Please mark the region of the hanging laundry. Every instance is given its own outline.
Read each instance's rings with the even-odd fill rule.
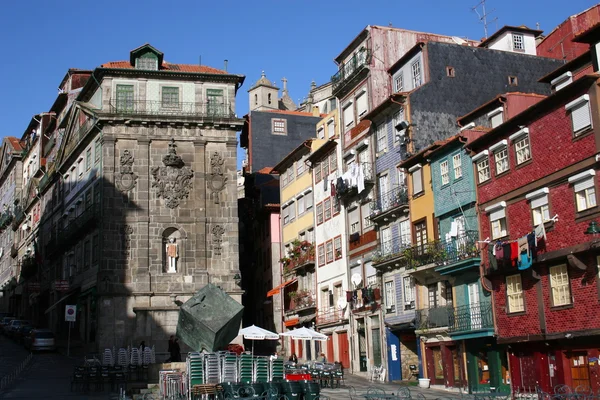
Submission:
[[[381,300],[381,295],[380,290],[379,288],[375,288],[373,291],[373,297],[375,301],[377,301]]]
[[[504,243],[502,244],[503,250],[503,261],[505,266],[509,266],[511,262],[511,244],[509,243]]]
[[[545,227],[543,223],[542,223],[535,227],[535,231],[536,245],[537,250],[544,249],[545,249],[546,245],[546,236]]]
[[[504,250],[503,246],[501,242],[497,242],[495,243],[497,244],[493,245],[494,249],[494,253],[497,260],[503,260],[504,256]]]
[[[521,253],[525,252],[526,254],[528,251],[528,245],[527,236],[522,236],[524,237],[519,238],[517,242],[518,244],[518,252]]]
[[[364,178],[364,174],[363,167],[361,164],[358,169],[357,178],[357,186],[358,192],[359,194],[365,189]]]
[[[494,252],[495,245],[494,245],[490,243],[488,246],[488,255],[489,265],[492,270],[497,270],[498,268],[498,263],[495,255],[493,254]]]
[[[331,196],[336,196],[336,189],[333,179],[331,182]],[[339,178],[338,179],[339,181]]]
[[[527,235],[528,247],[530,254],[531,261],[537,258],[537,249],[536,242],[535,233],[532,232]]]
[[[531,267],[532,263],[532,261],[528,254],[525,252],[526,253],[522,253],[519,255],[518,268],[520,270],[525,270]]]
[[[346,291],[346,300],[348,303],[352,302],[353,294],[353,292],[351,291]]]
[[[449,235],[452,237],[456,237],[458,233],[458,225],[456,221],[452,221],[451,226],[449,231]]]
[[[520,252],[519,251],[519,245],[517,241],[514,241],[510,243],[511,255],[511,259],[510,257],[511,262],[511,266],[517,266],[517,264],[519,257]]]

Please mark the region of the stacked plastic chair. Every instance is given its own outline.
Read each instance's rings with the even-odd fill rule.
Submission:
[[[151,349],[151,362],[152,364],[156,363],[155,346],[153,345]]]
[[[205,353],[204,356],[205,378],[205,383],[210,384],[217,384],[221,382],[220,376],[219,355],[216,353]]]
[[[278,358],[276,359],[272,359],[271,361],[270,376],[270,381],[279,380],[283,380],[285,375],[284,374],[284,362],[283,358]]]
[[[151,348],[147,347],[145,347],[142,353],[141,357],[141,361],[143,365],[148,365],[153,363],[153,351]]]
[[[122,367],[126,367],[128,364],[128,353],[126,349],[122,348],[120,348],[118,354],[117,361],[117,365],[121,366]]]
[[[196,385],[201,385],[205,383],[204,376],[204,358],[202,354],[198,352],[189,353],[186,361],[187,363],[187,369],[189,380],[189,386],[190,388]]]
[[[134,348],[131,349],[130,354],[130,364],[133,365],[140,365],[142,360],[140,354],[139,349],[134,347]]]
[[[239,381],[242,383],[251,383],[253,379],[253,358],[251,354],[243,353],[239,357]]]
[[[269,382],[269,357],[256,357],[254,361],[254,382]]]
[[[227,352],[220,355],[221,371],[222,382],[237,382],[238,378],[238,370],[237,354]]]
[[[113,354],[109,348],[106,348],[103,353],[102,361],[102,365],[105,366],[110,366],[114,365],[114,361]]]

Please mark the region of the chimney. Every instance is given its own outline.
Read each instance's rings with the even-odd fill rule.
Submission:
[[[316,117],[319,117],[320,116],[319,107],[317,106],[313,106],[312,111],[312,115]]]
[[[224,71],[227,72],[228,65],[228,61],[226,58],[224,61]]]

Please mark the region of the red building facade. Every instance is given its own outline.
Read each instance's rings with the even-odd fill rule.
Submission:
[[[503,342],[509,355],[510,380],[514,391],[533,391],[537,387],[550,393],[556,385],[586,386],[597,392],[600,388],[599,346],[600,336],[600,286],[598,268],[600,261],[600,236],[585,234],[594,231],[592,223],[600,216],[599,185],[600,173],[599,154],[600,132],[598,74],[588,74],[559,88],[554,93],[501,124],[468,146],[472,152],[479,207],[480,237],[491,240],[483,248],[483,267],[488,289],[492,291],[498,344]],[[506,254],[508,245],[514,255],[508,260],[493,254],[493,247]],[[540,238],[536,247],[525,239],[536,230]]]

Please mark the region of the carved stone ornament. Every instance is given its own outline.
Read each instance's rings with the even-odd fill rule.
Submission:
[[[176,146],[173,138],[169,144],[168,154],[165,155],[162,160],[164,167],[153,167],[151,171],[154,178],[152,186],[158,189],[157,195],[166,200],[166,206],[172,209],[177,207],[183,199],[187,198],[192,187],[192,183],[191,179],[194,174],[190,168],[184,167],[184,163],[182,159],[176,152]]]
[[[223,226],[219,225],[215,225],[212,229],[213,241],[213,245],[214,255],[221,255],[222,249],[222,237],[225,232],[225,230]]]
[[[134,173],[132,167],[134,162],[134,158],[129,150],[124,150],[120,158],[120,163],[121,167],[119,176],[117,178],[116,183],[120,190],[127,192],[134,189],[137,181],[138,175]]]
[[[214,152],[210,158],[211,166],[211,172],[209,180],[209,185],[212,190],[212,194],[211,195],[214,200],[215,204],[219,204],[219,193],[225,189],[228,178],[224,174],[223,168],[224,160],[222,156],[218,152]]]

